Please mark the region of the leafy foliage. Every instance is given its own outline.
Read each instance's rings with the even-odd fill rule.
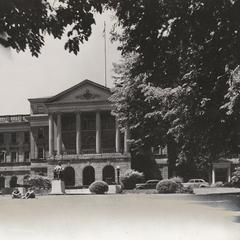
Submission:
[[[156,189],[158,193],[176,193],[178,188],[178,184],[175,181],[166,179],[167,180],[162,180],[157,184]]]
[[[109,187],[108,189],[108,184],[106,182],[102,181],[96,181],[92,183],[89,187],[90,192],[92,193],[99,194],[103,194],[108,191]]]
[[[124,189],[133,189],[135,188],[137,183],[141,183],[144,182],[144,174],[139,172],[135,170],[127,170],[125,174],[124,175],[121,180],[124,187]]]
[[[106,1],[102,0],[97,1],[91,0],[58,0],[54,1],[42,0],[0,0],[0,44],[6,47],[10,47],[18,51],[24,51],[29,48],[33,56],[37,57],[40,53],[41,48],[44,44],[44,38],[46,34],[52,35],[55,38],[63,38],[65,31],[67,34],[67,41],[65,44],[65,48],[70,52],[77,54],[79,50],[79,45],[85,41],[87,41],[92,31],[92,26],[95,22],[93,13],[97,12],[102,13],[102,4]]]
[[[37,175],[33,175],[31,176],[27,179],[25,183],[28,185],[29,185],[36,188],[50,189],[51,187],[51,182],[49,178],[44,176]]]
[[[131,134],[134,142],[141,147],[154,143],[159,145],[166,144],[168,137],[172,138],[177,142],[178,152],[178,164],[191,165],[193,169],[200,169],[204,171],[210,167],[210,163],[217,160],[220,156],[224,156],[239,151],[237,140],[239,117],[239,71],[237,67],[240,63],[240,19],[239,15],[240,5],[240,0],[189,0],[185,1],[177,0],[148,1],[144,0],[137,1],[131,0],[127,1],[121,0],[117,2],[110,0],[110,5],[114,8],[119,19],[118,23],[123,29],[122,34],[114,33],[112,38],[121,41],[120,49],[126,62],[119,66],[122,70],[127,69],[127,73],[120,73],[122,77],[117,79],[114,94],[115,113],[123,122],[128,121],[130,129],[139,131],[139,134]],[[133,57],[129,61],[129,55]]]
[[[234,172],[232,177],[231,180],[232,186],[236,187],[240,187],[240,167],[238,167]]]

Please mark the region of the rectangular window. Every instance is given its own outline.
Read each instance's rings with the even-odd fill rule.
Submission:
[[[43,159],[44,157],[44,150],[41,146],[39,149],[38,147],[38,157],[39,159]]]
[[[38,128],[38,139],[43,139],[44,137],[44,128]]]
[[[4,144],[4,134],[2,133],[0,133],[0,145]]]
[[[30,139],[29,132],[24,132],[24,143],[29,143],[30,141]]]
[[[24,161],[27,161],[25,162],[29,161],[29,151],[25,151],[27,152],[24,152]]]
[[[16,152],[11,152],[11,162],[16,162],[17,159],[16,158],[17,155]]]
[[[11,142],[12,144],[16,144],[16,133],[11,133]]]

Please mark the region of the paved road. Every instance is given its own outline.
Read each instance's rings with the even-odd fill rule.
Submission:
[[[240,224],[232,220],[232,216],[240,213],[232,209],[226,209],[222,206],[214,207],[206,204],[213,200],[194,199],[175,195],[139,194],[125,194],[126,195],[86,196],[78,196],[74,195],[62,196],[44,196],[37,199],[19,200],[13,200],[8,197],[0,197],[0,239],[37,240],[102,240],[100,239],[109,240],[154,240],[158,239],[165,240],[209,240],[240,240]]]

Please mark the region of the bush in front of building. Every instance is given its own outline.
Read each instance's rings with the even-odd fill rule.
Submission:
[[[36,188],[49,189],[51,188],[51,181],[48,177],[37,175],[33,175],[31,176],[30,176],[26,182],[26,183],[32,187]]]
[[[175,181],[168,179],[164,179],[166,180],[162,180],[157,184],[156,189],[158,193],[175,193],[179,190],[179,186]]]
[[[233,187],[240,187],[240,167],[237,167],[233,173],[233,175],[231,179],[231,183]]]
[[[0,192],[2,196],[3,195],[8,195],[12,194],[12,193],[15,188],[9,188],[11,187],[7,188],[2,188]]]
[[[103,194],[107,192],[109,188],[107,183],[103,181],[96,181],[92,183],[89,187],[90,192],[96,194]]]
[[[137,183],[143,183],[145,178],[144,179],[144,174],[135,170],[130,170],[126,171],[124,175],[121,179],[121,181],[123,185],[124,189],[130,190],[128,189],[133,189],[135,188]]]
[[[188,193],[192,194],[193,192],[193,188],[191,186],[185,187],[183,185],[183,180],[182,178],[177,176],[177,177],[170,178],[169,180],[174,181],[177,185],[176,193]]]

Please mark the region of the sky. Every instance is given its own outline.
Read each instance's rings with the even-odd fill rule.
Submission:
[[[54,95],[86,79],[96,82],[100,84],[104,85],[104,40],[103,35],[104,21],[106,21],[107,45],[107,86],[112,88],[113,82],[111,77],[113,74],[112,67],[112,63],[120,60],[121,55],[117,48],[117,43],[111,43],[109,33],[111,29],[113,20],[111,12],[106,12],[102,15],[96,15],[96,25],[93,26],[93,31],[89,40],[80,46],[80,51],[77,56],[64,50],[64,41],[46,37],[46,44],[42,49],[41,54],[38,58],[32,57],[29,52],[22,52],[18,53],[14,50],[7,49],[1,46],[0,47],[0,115],[21,114],[29,114],[30,110],[30,106],[27,99],[32,98],[45,97]]]

